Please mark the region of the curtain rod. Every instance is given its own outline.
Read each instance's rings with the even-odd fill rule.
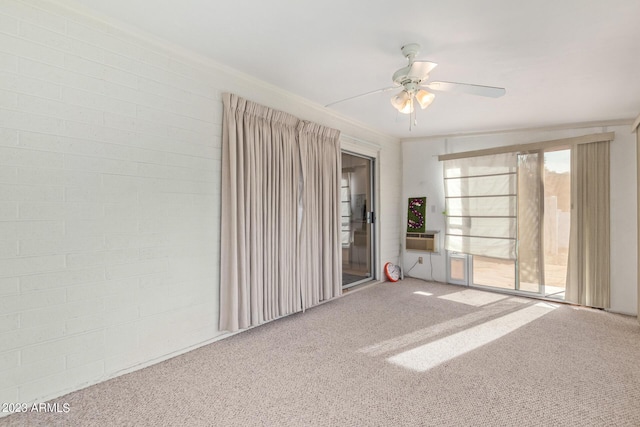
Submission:
[[[474,157],[512,152],[527,152],[556,147],[606,141],[612,141],[615,136],[615,132],[602,133],[592,134],[575,137],[537,142],[524,144],[520,144],[501,147],[496,147],[485,149],[457,153],[445,154],[437,156],[439,161],[449,160]]]

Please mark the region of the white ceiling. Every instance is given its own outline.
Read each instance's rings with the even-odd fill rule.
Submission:
[[[410,133],[407,116],[399,115],[388,102],[395,91],[372,95],[339,104],[332,108],[337,112],[387,134],[403,138],[452,133],[550,126],[597,121],[635,118],[640,112],[640,0],[549,0],[524,1],[504,0],[456,0],[442,1],[420,0],[318,0],[313,2],[296,0],[213,0],[61,0],[65,3],[77,2],[98,13],[193,51],[322,105],[354,95],[390,86],[393,71],[407,64],[399,50],[402,45],[415,42],[423,46],[417,58],[438,62],[438,66],[431,74],[431,80],[452,81],[506,87],[507,95],[497,99],[450,93],[438,93],[430,108],[416,112],[418,124]]]

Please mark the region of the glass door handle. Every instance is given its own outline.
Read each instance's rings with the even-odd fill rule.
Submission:
[[[375,223],[375,213],[373,212],[366,212],[365,217],[366,224],[367,223],[371,223],[369,224]]]

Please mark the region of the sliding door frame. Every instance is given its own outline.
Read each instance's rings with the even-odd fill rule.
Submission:
[[[375,167],[376,163],[375,159],[369,156],[356,153],[342,149],[340,154],[344,154],[362,159],[369,162],[368,185],[368,190],[370,197],[366,214],[366,222],[369,226],[369,234],[367,237],[369,241],[368,245],[367,262],[369,266],[368,273],[369,275],[360,280],[347,284],[342,284],[342,289],[347,289],[375,279],[376,263],[376,230],[375,226],[377,222],[375,217],[377,213],[375,209],[376,205],[376,200],[375,191],[376,187],[375,182]],[[370,217],[369,213],[373,214]]]
[[[482,285],[474,283],[474,256],[470,254],[464,254],[447,251],[447,278],[450,283],[464,285],[472,288],[483,289],[489,288],[494,291],[524,296],[533,296],[553,300],[558,300],[547,296],[545,278],[546,278],[545,265],[545,225],[544,221],[545,211],[545,153],[550,152],[566,150],[570,150],[571,156],[573,156],[573,149],[575,145],[568,144],[564,145],[554,144],[544,145],[538,145],[528,150],[519,152],[518,155],[525,154],[538,154],[538,160],[537,165],[540,178],[539,183],[539,199],[540,233],[538,241],[539,249],[539,265],[538,292],[527,291],[520,288],[520,268],[519,245],[516,246],[516,258],[514,261],[515,274],[513,288],[505,288],[487,285]],[[459,281],[452,280],[449,269],[450,258],[461,258],[460,255],[466,255],[466,283]],[[515,224],[519,231],[520,224],[518,220]],[[516,203],[519,203],[519,198],[516,198]],[[519,174],[517,180],[519,185]]]
[[[371,224],[372,233],[371,242],[371,277],[355,283],[356,285],[371,281],[381,280],[381,242],[380,238],[381,234],[381,227],[380,214],[381,210],[380,195],[380,157],[381,147],[376,144],[350,137],[342,134],[340,140],[342,153],[353,155],[371,160],[371,182],[372,188],[371,192],[372,198],[371,206],[375,216],[373,224]],[[342,288],[347,289],[354,285],[354,283]]]

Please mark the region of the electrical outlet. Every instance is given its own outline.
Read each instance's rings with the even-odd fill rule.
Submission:
[[[423,257],[418,257],[418,263],[421,264],[423,263]]]

